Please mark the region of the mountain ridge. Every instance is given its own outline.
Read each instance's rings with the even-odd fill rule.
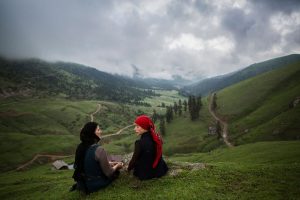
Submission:
[[[0,96],[3,98],[11,96],[37,96],[41,97],[50,96],[60,96],[68,98],[83,99],[98,99],[132,103],[141,101],[145,97],[154,95],[147,84],[140,82],[138,83],[134,80],[100,71],[94,68],[78,64],[73,63],[57,62],[53,63],[44,61],[39,59],[25,59],[11,60],[0,58],[0,81],[1,85],[0,90]]]
[[[184,87],[179,91],[183,94],[188,95],[200,95],[204,96],[210,93],[215,92],[229,86],[239,82],[269,71],[271,71],[295,62],[300,61],[300,54],[292,54],[280,57],[253,64],[240,70],[226,74],[210,78],[204,79],[197,83]]]

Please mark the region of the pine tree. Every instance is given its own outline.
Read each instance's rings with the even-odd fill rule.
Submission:
[[[212,105],[212,110],[214,110],[215,111],[217,107],[217,102],[216,104],[217,97],[216,93],[214,93],[212,99],[213,97],[212,102],[213,100]]]
[[[152,120],[154,124],[157,120],[159,116],[158,115],[155,109],[153,109]]]
[[[177,103],[175,102],[174,101],[173,111],[174,109],[174,114],[177,115],[178,107]]]
[[[199,118],[199,113],[202,106],[201,96],[197,97],[197,98],[194,96],[189,96],[189,107],[190,117],[192,121],[193,121]]]
[[[160,133],[164,136],[166,134],[165,121],[164,116],[161,116],[160,119]]]
[[[178,113],[180,117],[182,114],[182,103],[181,99],[179,99],[178,106]]]
[[[192,106],[192,96],[189,96],[187,104],[188,104],[188,111],[191,112]]]
[[[187,109],[187,101],[185,99],[183,103],[184,107],[184,110],[186,113]]]
[[[173,118],[173,114],[172,107],[170,106],[165,107],[167,108],[166,111],[166,119],[167,123],[170,123]]]
[[[195,110],[196,108],[195,113],[196,118],[199,118],[199,113],[202,107],[202,105],[201,96],[198,96],[196,100]]]
[[[173,112],[173,108],[174,107],[170,106],[170,110],[169,113],[170,111],[170,116],[171,120],[173,120],[173,116],[174,116]]]

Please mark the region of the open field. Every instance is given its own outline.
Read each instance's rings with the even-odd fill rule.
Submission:
[[[125,172],[122,172],[119,178],[113,184],[98,192],[92,194],[86,199],[138,199],[142,198],[147,199],[256,199],[295,199],[299,198],[300,193],[299,189],[300,185],[300,157],[299,153],[300,143],[291,141],[287,142],[269,142],[250,144],[230,149],[219,149],[209,153],[180,155],[169,157],[168,161],[171,171],[177,170],[177,174],[173,175],[168,175],[160,179],[141,182]],[[83,199],[78,192],[69,193],[68,190],[73,183],[71,178],[73,171],[69,170],[65,171],[61,171],[51,170],[50,163],[42,166],[38,166],[24,172],[10,172],[0,174],[0,199],[42,199],[46,197],[49,199]],[[206,163],[205,169],[192,169],[179,164],[184,161]],[[68,163],[74,159],[65,159]]]

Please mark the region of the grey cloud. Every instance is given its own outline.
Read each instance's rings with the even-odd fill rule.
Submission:
[[[294,11],[298,11],[300,7],[300,1],[298,0],[250,0],[250,1],[256,9],[258,9],[263,12],[276,12],[278,11],[283,12],[290,13]]]
[[[48,60],[60,60],[80,63],[94,67],[107,72],[131,75],[138,73],[142,76],[148,76],[163,72],[162,76],[169,78],[177,74],[187,78],[199,77],[201,75],[211,76],[221,74],[238,69],[258,61],[299,51],[299,28],[293,28],[289,33],[285,34],[273,27],[271,23],[272,17],[281,12],[288,16],[300,12],[299,1],[260,1],[252,0],[247,2],[246,7],[237,8],[227,5],[220,8],[209,1],[175,0],[154,2],[145,0],[124,1],[108,0],[74,0],[45,0],[41,1],[33,0],[1,0],[0,5],[0,55],[11,57],[36,57]],[[188,34],[194,37],[205,48],[197,50],[183,47],[192,41],[179,41],[183,34]],[[220,47],[225,48],[225,44],[218,44],[220,37],[224,39],[229,49],[220,52]],[[176,48],[169,48],[168,41],[181,42]],[[272,49],[279,49],[282,51],[272,53]],[[291,21],[291,26],[296,22]],[[264,57],[265,53],[269,57]]]
[[[249,16],[244,13],[243,10],[237,9],[229,9],[231,10],[227,10],[222,19],[222,23],[225,28],[234,35],[237,40],[247,37],[247,35],[249,31],[255,24],[255,22],[253,18],[252,17],[254,16]]]

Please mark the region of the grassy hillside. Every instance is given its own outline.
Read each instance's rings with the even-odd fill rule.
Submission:
[[[0,57],[0,98],[27,96],[34,97],[53,97],[53,96],[76,99],[101,100],[107,100],[119,102],[133,103],[137,103],[147,97],[154,95],[150,90],[145,90],[150,87],[141,81],[139,81],[99,71],[94,68],[78,64],[72,63],[57,62],[53,63],[37,59],[23,59],[13,60],[5,59]]]
[[[299,63],[300,59],[300,54],[292,54],[290,55],[272,59],[262,62],[253,64],[241,70],[236,71],[231,73],[215,77],[204,79],[199,82],[189,86],[184,87],[181,91],[183,94],[204,95],[208,95],[209,93],[217,91],[230,86],[238,83],[242,81],[261,74],[267,72],[275,70],[281,68],[283,68],[288,65],[296,63]]]
[[[103,101],[74,101],[61,98],[51,98],[31,98],[19,99],[11,98],[0,100],[0,149],[2,153],[0,157],[2,161],[0,165],[0,170],[3,171],[16,168],[20,164],[31,159],[36,154],[41,153],[64,154],[73,154],[76,146],[79,142],[79,133],[83,125],[87,122],[91,120],[90,114],[98,110],[94,117],[94,121],[99,123],[103,131],[103,135],[112,134],[127,126],[132,124],[135,118],[139,114],[144,113],[151,115],[155,107],[134,106]],[[134,134],[133,127],[123,131],[124,135],[105,138],[102,142],[111,153],[118,154],[128,153],[132,151],[134,142],[137,138]],[[179,97],[175,91],[160,91],[162,100],[152,99],[146,100],[150,103],[156,106],[157,101],[166,103],[170,102],[177,101]],[[166,108],[159,108],[159,112],[164,113]]]
[[[300,185],[300,152],[296,150],[300,148],[300,142],[276,142],[258,143],[246,145],[230,149],[221,149],[209,153],[195,154],[186,154],[179,156],[170,157],[168,162],[172,172],[177,171],[177,175],[168,175],[160,179],[141,182],[125,172],[122,172],[120,177],[111,185],[100,191],[92,194],[86,199],[179,199],[295,199],[299,198],[300,193],[299,189]],[[0,199],[7,199],[53,199],[83,199],[78,192],[69,193],[68,190],[73,183],[71,176],[74,171],[61,171],[51,170],[50,164],[42,166],[36,167],[24,172],[16,172],[12,171],[4,174],[0,174]],[[181,161],[206,162],[206,168],[197,170],[185,166]]]
[[[166,125],[166,134],[164,137],[164,151],[166,155],[172,155],[176,153],[204,152],[209,151],[223,145],[223,142],[217,138],[217,135],[208,135],[208,127],[214,125],[215,121],[211,116],[208,111],[208,103],[206,98],[202,98],[203,105],[201,110],[199,119],[195,120],[196,121],[191,121],[188,111],[183,113],[182,117],[175,116],[171,123]]]
[[[98,113],[94,117],[94,121],[99,122],[104,134],[111,134],[116,132],[125,126],[132,123],[135,116],[135,110],[123,105],[99,101],[73,101],[62,99],[30,99],[20,100],[5,100],[1,101],[0,110],[0,127],[1,131],[0,138],[0,149],[2,153],[0,157],[2,161],[0,165],[1,170],[14,168],[21,163],[31,159],[36,153],[57,153],[68,154],[73,153],[77,143],[79,143],[79,132],[83,125],[90,120],[90,114],[96,111],[98,105],[101,105]]]
[[[178,147],[186,141],[194,137],[197,130],[200,126],[203,130],[205,126],[203,122],[199,127],[197,122],[193,125],[188,118],[188,113],[184,113],[182,118],[176,118],[170,125],[167,125],[167,133],[164,137],[164,145],[165,153],[170,154],[174,152],[180,151],[183,147]],[[135,109],[138,114],[142,112],[148,114],[150,117],[155,109],[158,114],[164,115],[166,110],[166,109],[160,106],[163,102],[166,106],[173,105],[174,101],[178,102],[179,99],[184,100],[184,97],[178,94],[178,92],[174,90],[154,90],[160,96],[150,97],[145,99],[145,102],[152,106],[150,107],[135,106],[131,109]],[[113,138],[106,139],[102,142],[105,146],[105,148],[109,150],[109,152],[116,154],[122,154],[132,152],[134,147],[134,141],[139,138],[134,134],[133,127],[128,129],[125,133],[126,135],[121,136],[117,136]],[[195,128],[191,129],[187,129],[191,132],[194,131],[194,134],[192,134],[187,137],[184,136],[189,134],[184,132],[181,136],[177,130],[173,135],[172,129],[177,127],[184,130],[186,127],[186,123],[190,124]],[[156,122],[157,131],[159,131],[159,121]],[[187,139],[181,143],[179,139],[184,137]],[[192,141],[196,144],[197,141]],[[198,136],[200,134],[196,134]]]
[[[300,129],[300,106],[298,105],[292,108],[290,106],[292,102],[299,98],[300,90],[300,62],[277,70],[265,73],[254,78],[249,79],[240,83],[224,89],[217,93],[217,102],[218,106],[217,111],[224,118],[228,120],[230,127],[230,139],[234,141],[237,144],[259,141],[272,140],[291,140],[300,139],[299,131]]]

